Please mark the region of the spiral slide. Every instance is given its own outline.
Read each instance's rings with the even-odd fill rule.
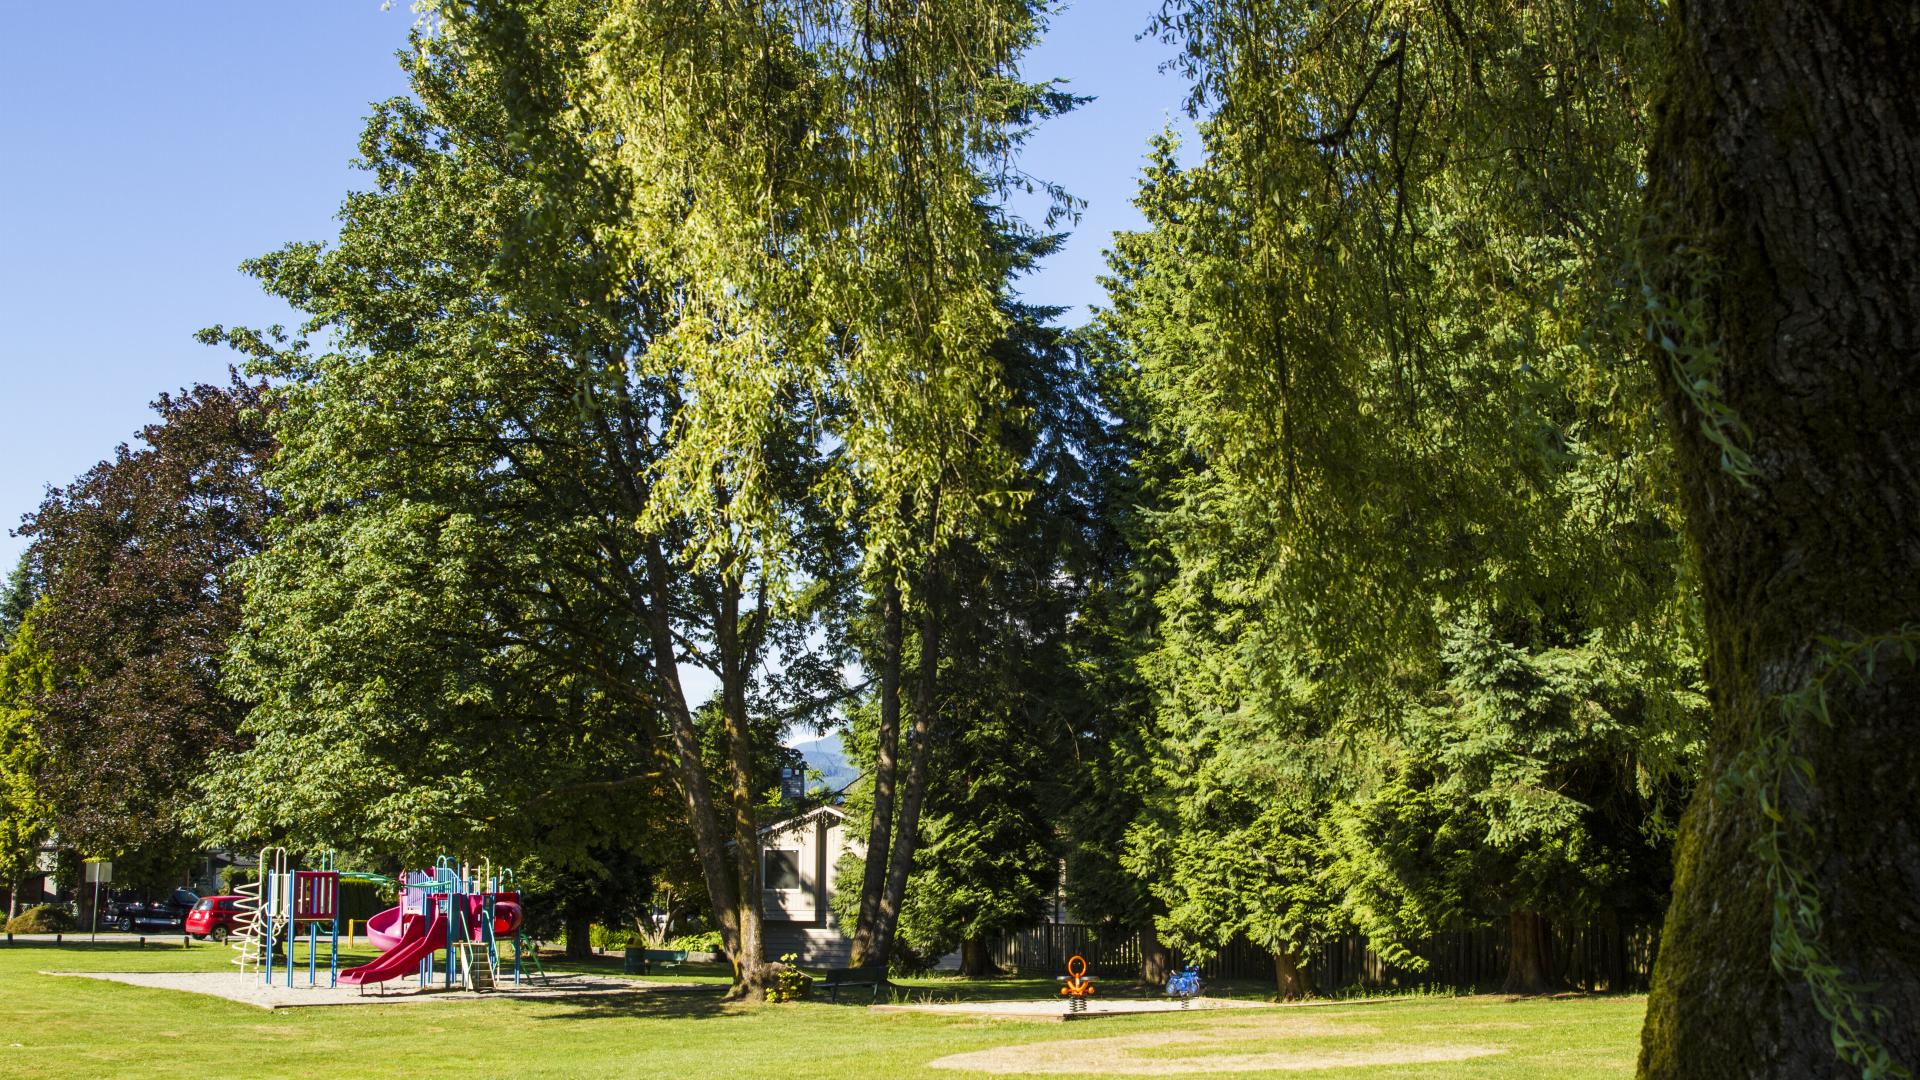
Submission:
[[[421,960],[446,944],[447,936],[446,916],[437,911],[422,933],[423,919],[417,915],[406,917],[400,921],[397,943],[370,963],[341,972],[339,982],[346,985],[360,985],[384,982],[411,974],[418,969]]]
[[[403,908],[397,906],[378,912],[364,923],[365,934],[372,944],[383,951],[396,948],[408,939],[408,934],[402,930]],[[408,916],[409,921],[419,920],[420,915]]]

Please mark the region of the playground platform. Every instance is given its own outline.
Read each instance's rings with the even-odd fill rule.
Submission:
[[[567,1000],[583,997],[641,992],[683,991],[713,988],[701,983],[661,982],[582,975],[555,976],[547,982],[502,985],[484,994],[460,988],[444,989],[437,986],[422,989],[409,982],[388,983],[384,993],[348,986],[308,988],[300,984],[305,974],[297,975],[295,987],[264,984],[259,975],[234,972],[163,972],[43,971],[45,975],[86,978],[212,996],[268,1010],[325,1006],[414,1004],[432,1001],[498,999],[522,1001]]]

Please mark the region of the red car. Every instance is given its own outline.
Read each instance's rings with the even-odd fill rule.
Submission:
[[[203,898],[188,914],[185,921],[185,931],[197,938],[223,939],[231,932],[241,929],[244,912],[237,906],[241,896],[228,894]]]

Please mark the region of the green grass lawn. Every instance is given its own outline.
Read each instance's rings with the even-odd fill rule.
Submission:
[[[1576,1078],[1630,1076],[1645,1002],[1641,997],[1506,1001],[1492,998],[1409,998],[1311,1008],[1107,1018],[1072,1024],[895,1013],[821,1004],[723,1005],[717,988],[536,1002],[499,999],[267,1011],[206,996],[38,974],[42,970],[217,970],[231,953],[221,948],[17,945],[0,945],[0,1076],[294,1076],[314,1078],[364,1076],[765,1078],[770,1079],[1101,1075],[1102,1063],[1135,1075],[1157,1066],[1170,1075],[1199,1066],[1248,1065],[1251,1069],[1210,1074],[1240,1077]],[[1052,981],[928,979],[910,983],[914,998],[1051,996]],[[1039,1071],[1023,1073],[928,1070],[935,1058],[1008,1047],[995,1061]],[[1390,1065],[1420,1050],[1456,1051],[1464,1046],[1484,1053],[1468,1060]],[[618,961],[610,959],[556,967],[617,974]],[[695,970],[674,980],[717,983],[724,976]],[[1324,1060],[1344,1066],[1301,1070],[1290,1067]]]

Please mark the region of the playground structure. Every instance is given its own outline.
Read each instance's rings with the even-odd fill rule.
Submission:
[[[236,886],[242,932],[230,940],[237,953],[233,961],[245,975],[259,971],[266,983],[274,982],[276,963],[283,962],[287,987],[294,986],[295,946],[304,929],[307,937],[308,986],[318,986],[317,963],[322,926],[327,932],[329,987],[338,977],[339,901],[340,874],[333,869],[331,854],[324,857],[321,869],[304,870],[293,866],[286,848],[269,848],[260,852],[257,880]]]
[[[1087,964],[1084,957],[1076,954],[1070,958],[1067,964],[1068,975],[1059,993],[1067,998],[1069,1015],[1080,1015],[1086,1012],[1086,999],[1095,993],[1095,979],[1087,975]]]
[[[522,931],[523,912],[511,870],[494,871],[489,863],[456,866],[443,855],[431,871],[409,873],[400,881],[400,904],[374,916],[367,924],[368,939],[384,950],[374,961],[339,973],[338,982],[353,986],[380,985],[415,974],[421,989],[431,988],[437,978],[448,990],[459,984],[479,992],[495,990],[502,976],[502,938],[513,941],[511,979],[517,986],[523,977],[544,976],[536,953],[529,950]]]
[[[1195,997],[1199,995],[1201,976],[1197,966],[1189,966],[1169,976],[1166,989],[1169,996],[1177,999],[1182,1009],[1187,1009]]]
[[[285,848],[267,848],[260,853],[258,878],[235,887],[241,930],[230,941],[243,976],[257,973],[270,986],[282,970],[287,988],[295,987],[296,945],[304,933],[307,941],[307,987],[320,987],[318,958],[324,947],[328,958],[326,987],[377,985],[415,975],[422,990],[439,980],[449,990],[457,984],[476,991],[494,990],[500,980],[502,939],[512,940],[511,979],[517,986],[523,977],[544,976],[537,954],[522,935],[523,912],[510,868],[495,872],[489,863],[456,866],[445,855],[437,859],[434,869],[406,874],[398,882],[382,876],[335,871],[330,853],[316,870],[296,867]],[[371,962],[343,970],[339,966],[340,884],[343,878],[399,885],[400,903],[371,917],[366,925],[368,939],[383,952]]]

